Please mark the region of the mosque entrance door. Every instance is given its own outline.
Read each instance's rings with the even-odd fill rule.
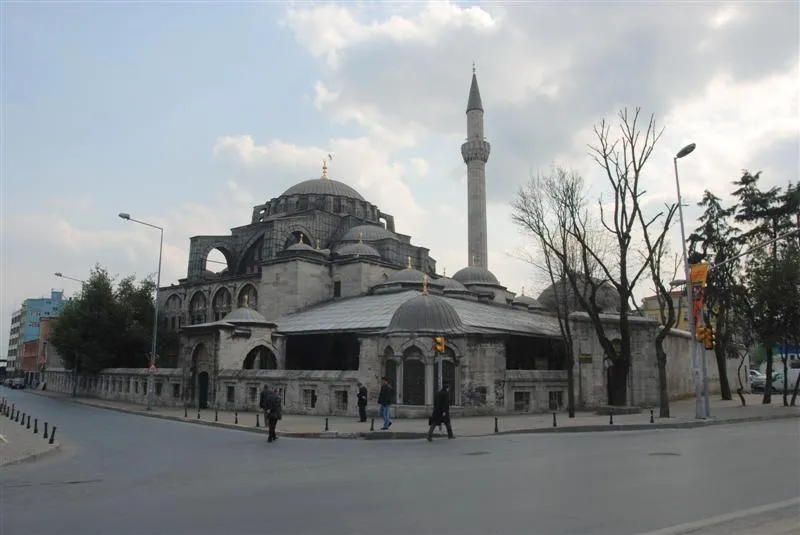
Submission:
[[[208,372],[201,372],[198,376],[198,409],[207,409],[208,407],[209,376]]]
[[[405,359],[403,366],[403,403],[406,405],[425,405],[425,365],[421,360],[415,359]]]

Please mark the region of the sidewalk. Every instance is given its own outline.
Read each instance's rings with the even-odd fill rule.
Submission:
[[[456,436],[471,437],[504,434],[604,431],[626,431],[661,428],[690,428],[732,423],[800,417],[800,407],[782,407],[778,398],[770,405],[762,405],[760,395],[747,395],[747,407],[741,407],[738,398],[731,401],[712,400],[711,417],[707,420],[697,420],[694,416],[694,399],[676,401],[671,404],[671,419],[660,419],[655,408],[654,422],[650,424],[650,410],[644,410],[641,414],[627,415],[614,415],[612,424],[609,416],[601,416],[591,412],[579,412],[571,420],[564,411],[556,414],[556,427],[553,426],[553,414],[528,414],[453,418],[452,423]],[[278,425],[278,435],[309,438],[349,438],[382,439],[423,438],[427,432],[427,419],[395,419],[390,431],[380,431],[381,421],[375,418],[373,431],[369,430],[373,422],[361,423],[354,417],[285,415]],[[156,407],[149,411],[141,405],[87,398],[73,398],[67,395],[40,391],[28,391],[33,394],[52,397],[101,408],[152,417],[255,432],[266,432],[262,414],[253,412],[234,413],[225,411],[203,410],[199,412],[189,407],[184,418],[184,408]]]
[[[43,436],[43,428],[38,427],[35,435],[33,419],[30,430],[20,422],[12,421],[8,416],[0,415],[0,467],[18,463],[32,461],[54,453],[60,449],[60,444],[56,441],[52,445]]]

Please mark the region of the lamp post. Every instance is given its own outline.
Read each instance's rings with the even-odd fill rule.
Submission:
[[[149,363],[147,409],[151,411],[154,399],[154,371],[156,358],[158,319],[158,295],[160,284],[161,269],[163,246],[163,228],[143,221],[131,218],[130,214],[126,213],[119,213],[119,218],[156,229],[160,231],[160,239],[158,265],[154,304],[154,313],[152,339],[151,351]]]
[[[693,308],[694,304],[693,286],[691,279],[691,269],[689,264],[683,212],[682,207],[683,206],[678,169],[678,160],[692,153],[696,149],[696,144],[692,143],[680,149],[673,159],[677,193],[681,235],[682,250],[686,284],[688,315],[692,361],[696,395],[696,418],[701,419],[706,418],[708,414],[708,387],[705,359],[703,357],[703,375],[705,380],[701,382],[701,367],[697,341],[695,340],[696,328]]]
[[[73,378],[72,397],[77,397],[78,373],[78,368],[80,364],[80,356],[78,353],[75,357],[75,361],[73,364],[73,372],[72,374]],[[84,280],[68,276],[67,276],[60,272],[56,272],[53,274],[57,277],[66,279],[81,283],[82,287],[86,285],[86,281]]]

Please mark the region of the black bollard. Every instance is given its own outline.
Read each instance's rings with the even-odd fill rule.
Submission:
[[[44,422],[44,429],[43,438],[46,439],[48,438],[48,423],[46,422]]]
[[[609,414],[610,418],[609,419],[609,425],[613,425],[614,424],[613,419],[613,410],[611,410]]]
[[[259,413],[256,413],[256,425],[255,425],[257,428],[260,427],[260,417]]]
[[[371,432],[374,431],[374,418],[372,418],[371,421],[370,430]]]
[[[35,418],[34,421],[34,428],[33,432],[34,434],[38,434],[38,418]]]
[[[200,411],[198,408],[196,419],[198,419],[199,421],[200,417]]]
[[[235,425],[238,425],[238,411],[235,411]]]
[[[31,417],[29,414],[27,417],[26,428],[29,429],[31,428]]]
[[[218,410],[216,407],[215,410],[214,422],[218,422]]]
[[[13,420],[15,409],[15,404],[12,404],[12,413],[11,411],[12,418]]]
[[[184,418],[187,418],[188,416],[188,409],[185,405],[184,410]]]
[[[496,416],[494,419],[494,432],[497,433],[499,432],[498,419]]]
[[[329,424],[327,416],[325,419],[325,431],[327,432],[329,429]]]
[[[49,444],[54,444],[54,438],[57,427],[55,426],[53,426],[52,432],[50,435]]]
[[[21,427],[22,425],[24,428],[26,417],[26,413],[22,413]]]
[[[654,423],[654,412],[651,408],[650,413],[650,423]]]
[[[556,412],[553,412],[553,426],[554,428],[557,427],[557,419]]]

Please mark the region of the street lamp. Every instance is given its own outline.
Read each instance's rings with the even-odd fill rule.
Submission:
[[[53,274],[57,277],[66,279],[81,283],[82,284],[86,284],[86,281],[84,280],[68,276],[67,276],[60,272],[56,272]]]
[[[72,389],[72,397],[77,397],[78,373],[78,368],[80,364],[81,359],[80,354],[77,354],[73,363],[72,378],[73,382]],[[86,285],[86,281],[73,277],[67,276],[60,272],[56,272],[53,274],[57,277],[66,279],[81,283],[83,287]]]
[[[149,363],[148,387],[147,410],[151,410],[154,399],[154,378],[153,374],[155,366],[157,342],[158,318],[158,295],[160,284],[161,269],[163,246],[163,228],[143,221],[132,218],[129,213],[119,213],[119,218],[156,229],[160,231],[160,240],[157,278],[154,303],[154,313],[152,339],[151,351]]]
[[[706,368],[705,355],[703,355],[703,379],[701,383],[700,357],[698,350],[698,345],[694,337],[696,330],[694,312],[693,286],[691,282],[691,272],[689,264],[683,212],[683,202],[681,193],[678,169],[678,160],[692,153],[696,147],[695,143],[691,143],[682,148],[673,158],[677,193],[682,244],[682,248],[688,305],[688,319],[694,380],[696,393],[696,418],[701,419],[708,417],[708,382]]]

